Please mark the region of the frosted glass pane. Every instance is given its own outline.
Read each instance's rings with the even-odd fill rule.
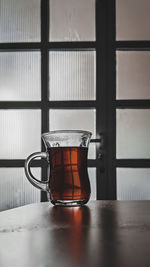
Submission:
[[[24,168],[0,168],[0,211],[1,211],[32,203],[39,202],[40,202],[40,191],[30,184],[25,175]],[[41,176],[41,172],[40,168],[35,168],[31,168],[31,172],[34,169],[34,172],[37,178]]]
[[[90,200],[96,200],[97,199],[96,194],[97,196],[96,189],[97,191],[96,186],[96,168],[88,168],[88,172],[90,181],[91,189],[91,195]]]
[[[41,114],[40,110],[0,110],[0,123],[1,127],[0,134],[0,159],[26,158],[28,155],[34,152],[42,150],[41,149],[40,145],[41,141]]]
[[[3,101],[20,101],[18,100],[27,101],[40,100],[41,96],[40,89],[41,80],[40,61],[40,53],[38,52],[1,52],[0,55],[0,100]]]
[[[95,138],[96,124],[96,112],[93,108],[93,110],[83,109],[85,110],[77,109],[78,110],[72,109],[67,109],[63,110],[57,109],[53,109],[51,110],[50,111],[50,120],[49,124],[50,126],[50,130],[84,130],[91,131],[92,133],[92,138]]]
[[[143,169],[123,168],[118,168],[117,171],[117,199],[120,200],[150,200],[150,169]]]
[[[52,130],[84,130],[91,131],[92,133],[92,138],[95,138],[96,132],[96,111],[94,110],[79,110],[81,109],[75,110],[70,109],[64,110],[60,110],[52,109],[54,110],[50,110],[50,114],[49,119],[50,117],[49,125],[49,129]],[[89,149],[88,158],[95,158],[95,146],[90,144]]]
[[[0,0],[0,42],[33,42],[40,41],[40,0]]]
[[[117,99],[150,99],[150,52],[146,51],[124,51],[120,52],[121,51],[117,52]]]
[[[150,38],[150,1],[148,0],[116,0],[116,32],[117,40],[149,40]]]
[[[91,143],[89,144],[88,155],[88,159],[96,159],[96,143]]]
[[[50,0],[50,30],[49,34],[50,38],[50,41],[95,41],[95,0],[75,0],[77,1],[71,0]]]
[[[96,93],[95,78],[96,72],[95,68],[96,64],[96,55],[95,51],[77,51],[79,52],[67,51],[60,52],[53,51],[55,52],[50,52],[49,71],[50,69],[50,90],[49,94],[51,100],[96,100]]]
[[[150,110],[117,110],[117,158],[150,158]]]

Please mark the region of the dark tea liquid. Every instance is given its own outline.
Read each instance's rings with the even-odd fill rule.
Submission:
[[[88,149],[85,147],[52,147],[48,149],[50,164],[50,174],[49,185],[51,193],[51,200],[80,200],[84,199],[88,201],[90,194],[90,185],[87,170],[87,155]]]

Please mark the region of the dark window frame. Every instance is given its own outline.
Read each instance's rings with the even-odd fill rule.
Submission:
[[[150,167],[150,159],[116,159],[116,110],[122,108],[139,108],[150,109],[150,100],[116,100],[116,51],[121,50],[129,51],[130,50],[150,50],[150,41],[116,41],[115,37],[116,33],[115,8],[115,0],[95,0],[96,41],[88,42],[49,42],[49,0],[41,0],[41,42],[27,43],[0,43],[0,51],[41,51],[41,101],[0,101],[0,109],[41,109],[41,133],[49,131],[49,109],[58,108],[68,109],[66,108],[82,109],[87,108],[92,109],[96,109],[96,139],[92,139],[91,141],[96,143],[96,160],[88,160],[88,167],[95,167],[97,175],[97,199],[116,199],[116,167]],[[49,51],[59,51],[63,49],[65,51],[93,50],[96,51],[96,100],[90,101],[49,101]],[[20,159],[7,160],[3,159],[0,162],[0,167],[24,167],[24,160]],[[47,164],[42,160],[35,160],[32,164],[33,167],[42,167],[42,180],[45,180],[47,176]],[[45,192],[42,192],[41,197],[41,201],[47,200]],[[41,141],[41,146],[42,152],[45,148]]]
[[[41,109],[41,133],[49,131],[49,109],[57,108],[57,109],[61,108],[65,109],[70,108],[78,109],[79,108],[83,109],[85,108],[94,109],[98,109],[98,104],[97,100],[89,101],[49,101],[49,51],[62,51],[60,50],[69,51],[83,51],[96,50],[96,42],[49,42],[49,0],[41,0],[41,41],[37,42],[5,43],[0,43],[0,51],[9,51],[7,52],[16,51],[41,51],[41,101],[0,101],[0,109]],[[24,167],[24,159],[0,159],[0,167]],[[46,180],[47,176],[47,164],[42,160],[34,160],[31,166],[36,167],[41,167],[42,171],[42,181]],[[92,160],[88,160],[88,167],[98,167],[98,164],[97,160]],[[46,193],[42,191],[41,196],[41,201],[47,200]],[[91,142],[100,143],[100,137],[91,140]],[[41,141],[41,150],[44,151],[45,149],[44,145]]]

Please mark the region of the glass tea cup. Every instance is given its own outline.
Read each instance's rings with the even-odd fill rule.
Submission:
[[[26,176],[32,185],[39,189],[46,191],[49,199],[53,205],[71,206],[82,205],[87,203],[90,197],[91,190],[90,185],[87,168],[87,159],[89,143],[91,138],[92,133],[87,131],[73,130],[63,130],[61,131],[53,131],[42,134],[42,138],[44,142],[46,148],[46,152],[36,152],[32,154],[26,159],[25,164],[25,170]],[[38,157],[45,158],[48,163],[48,177],[47,181],[41,181],[35,178],[32,174],[30,170],[30,165],[31,161]]]

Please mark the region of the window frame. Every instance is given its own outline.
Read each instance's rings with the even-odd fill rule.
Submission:
[[[115,44],[114,48],[115,52],[116,55],[117,51],[150,51],[150,41],[148,40],[122,40],[116,40],[115,38]],[[150,99],[132,99],[124,100],[116,99],[114,105],[115,103],[115,110],[120,109],[150,109]],[[132,158],[133,159],[128,159],[122,158],[124,159],[115,159],[115,168],[149,168],[150,166],[150,159],[146,159],[140,158],[136,159]],[[116,74],[115,72],[115,80],[116,78],[117,72]]]
[[[49,110],[55,108],[59,109],[63,108],[64,109],[72,108],[76,109],[80,108],[83,109],[87,108],[92,109],[96,109],[96,125],[98,125],[99,117],[99,107],[98,100],[84,101],[50,101],[49,98],[49,51],[58,51],[62,50],[71,51],[83,51],[88,50],[88,51],[100,49],[98,47],[97,41],[81,42],[49,42],[49,0],[41,0],[41,41],[39,42],[1,43],[0,44],[0,51],[5,51],[9,52],[14,51],[41,51],[41,101],[0,101],[0,109],[41,109],[41,133],[49,131]],[[0,167],[24,167],[24,159],[0,159]],[[41,178],[43,181],[47,179],[47,165],[45,161],[41,160],[34,160],[31,166],[34,167],[41,167],[42,171],[42,176]],[[99,155],[100,138],[99,133],[99,126],[96,126],[96,139],[92,139],[91,142],[97,143],[96,155]],[[98,168],[99,164],[97,159],[89,159],[88,162],[88,167],[96,167],[98,172]],[[46,201],[47,197],[45,192],[41,192],[41,201]],[[41,140],[41,150],[44,151],[45,149],[44,145]],[[99,60],[99,53],[97,53],[96,58],[96,62],[100,61]],[[96,1],[96,9],[99,5],[100,1]],[[96,94],[99,99],[99,94],[96,88]],[[100,84],[97,78],[96,79],[96,84]],[[97,187],[97,197],[99,191]],[[98,32],[96,29],[96,36]],[[98,65],[98,63],[95,64]]]
[[[116,41],[116,0],[95,0],[95,16],[96,40],[87,42],[49,42],[49,0],[41,0],[41,42],[17,43],[0,43],[0,51],[41,51],[41,101],[0,101],[0,109],[41,109],[41,133],[49,131],[49,109],[66,109],[71,108],[76,109],[80,108],[83,109],[87,108],[92,109],[96,109],[96,139],[90,140],[96,144],[96,159],[88,159],[88,167],[96,167],[97,199],[116,199],[116,168],[126,167],[143,168],[150,166],[150,159],[116,159],[116,110],[128,108],[139,109],[150,109],[150,100],[116,100],[116,51],[132,51],[136,50],[141,51],[145,50],[150,51],[150,41]],[[86,101],[49,101],[49,51],[59,51],[62,50],[77,51],[92,50],[96,51],[96,100]],[[24,167],[24,159],[0,159],[0,167]],[[41,160],[35,160],[32,164],[33,167],[41,167],[42,171],[42,180],[47,180],[47,165],[45,161]],[[41,201],[46,201],[47,197],[45,192],[41,192]],[[46,150],[41,140],[41,151]]]

